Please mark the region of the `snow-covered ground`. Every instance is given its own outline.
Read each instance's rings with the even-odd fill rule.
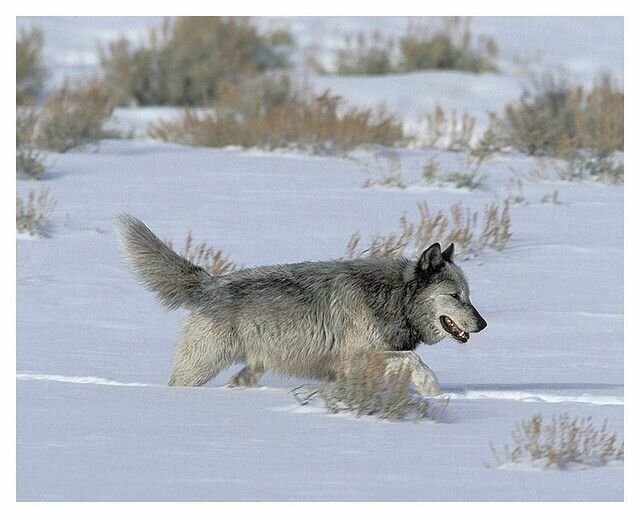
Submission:
[[[141,139],[103,142],[96,146],[50,157],[50,167],[42,182],[18,180],[18,195],[43,186],[58,203],[46,239],[19,239],[17,243],[17,496],[18,500],[619,500],[623,499],[623,468],[612,466],[573,471],[487,468],[494,461],[488,443],[507,444],[514,422],[540,412],[547,417],[564,412],[609,421],[609,429],[623,434],[623,187],[545,179],[525,182],[523,193],[528,202],[511,208],[513,238],[503,252],[487,251],[475,259],[461,262],[470,282],[473,300],[490,325],[464,346],[449,341],[417,349],[451,397],[444,422],[387,422],[326,413],[320,400],[302,408],[289,391],[304,381],[266,375],[260,389],[232,390],[223,387],[232,369],[200,389],[167,388],[175,337],[184,312],[166,312],[136,281],[120,260],[112,216],[125,210],[143,219],[158,234],[180,244],[191,229],[196,242],[207,240],[245,266],[340,257],[352,232],[360,230],[364,236],[394,229],[402,213],[416,214],[416,202],[426,200],[434,211],[460,201],[476,211],[506,192],[513,169],[524,174],[539,166],[532,158],[502,154],[482,166],[488,178],[480,191],[420,186],[420,170],[433,151],[401,150],[405,189],[360,188],[366,176],[352,159],[233,149],[195,149]],[[422,73],[380,78],[315,78],[315,87],[326,86],[369,103],[382,99],[409,119],[433,99],[480,114],[518,96],[517,76]],[[559,60],[579,74],[607,67],[621,75],[622,27],[621,19],[584,19],[594,36],[577,40],[570,20],[516,21],[528,36],[519,47],[506,19],[477,19],[477,26],[513,51],[546,51],[556,37],[566,51],[543,52],[550,64]],[[143,28],[141,20],[30,20],[44,26],[51,56],[71,55],[95,38]],[[318,31],[317,24],[304,19],[289,20],[294,30]],[[457,153],[438,154],[443,167],[461,158]],[[560,204],[539,203],[542,197],[558,190]],[[74,39],[65,37],[59,27],[79,27]],[[141,120],[140,111],[126,114],[134,124]],[[602,45],[601,34],[612,34],[608,45]]]

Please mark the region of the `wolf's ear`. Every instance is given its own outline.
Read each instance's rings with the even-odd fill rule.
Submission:
[[[438,269],[443,263],[443,258],[441,250],[441,247],[439,243],[434,243],[428,248],[423,252],[418,262],[418,267],[422,270],[426,271],[430,269],[433,270]]]
[[[442,253],[442,255],[443,259],[450,262],[453,260],[454,252],[454,243],[452,242]]]

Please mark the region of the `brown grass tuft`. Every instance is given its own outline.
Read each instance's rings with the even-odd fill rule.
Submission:
[[[432,113],[427,113],[424,117],[426,124],[426,134],[423,143],[426,147],[451,151],[460,151],[473,149],[471,143],[476,125],[476,118],[465,111],[459,117],[456,110],[452,110],[448,116],[439,104]]]
[[[354,159],[358,166],[368,177],[362,185],[363,188],[368,188],[376,186],[388,188],[398,188],[402,189],[406,187],[402,175],[402,166],[399,153],[392,149],[390,152],[380,153],[377,152],[373,154],[373,160],[369,161]]]
[[[36,148],[34,141],[34,134],[38,118],[38,114],[35,109],[27,107],[18,107],[16,114],[16,169],[17,175],[23,174],[31,178],[39,179],[45,171],[46,154]]]
[[[342,154],[362,144],[378,144],[392,146],[403,138],[402,126],[396,118],[381,108],[377,114],[368,109],[346,108],[341,97],[331,95],[328,91],[307,101],[294,101],[274,106],[263,113],[245,116],[232,113],[200,113],[187,109],[179,120],[173,121],[161,121],[150,126],[150,136],[161,140],[194,146],[219,147],[234,145],[271,149],[284,148],[302,149],[317,154]]]
[[[221,250],[216,250],[204,242],[196,246],[193,242],[192,232],[189,230],[183,249],[179,252],[184,258],[197,265],[202,267],[213,276],[217,276],[232,272],[239,269],[238,265],[227,257]],[[169,248],[174,249],[173,240],[164,240],[164,242]]]
[[[441,210],[433,213],[426,202],[418,203],[419,218],[414,222],[410,221],[405,212],[401,217],[397,231],[372,237],[367,245],[362,245],[362,236],[358,231],[352,235],[346,248],[345,257],[349,259],[365,256],[388,256],[395,257],[420,252],[434,242],[455,243],[457,256],[475,256],[485,248],[503,250],[511,237],[509,200],[487,204],[481,218],[479,212],[464,208],[460,202],[449,207],[449,214]]]
[[[37,99],[42,90],[47,74],[43,62],[43,34],[41,30],[34,27],[28,31],[23,29],[19,33],[16,45],[16,101],[17,105],[21,105],[30,103]]]
[[[606,156],[617,150],[624,151],[624,94],[607,75],[601,76],[589,90],[579,86],[570,86],[552,75],[545,75],[533,82],[532,88],[525,91],[520,100],[507,106],[503,118],[498,121],[500,136],[506,144],[531,155],[546,155],[568,158],[573,157],[578,149],[588,149],[600,156]]]
[[[570,468],[576,465],[591,467],[604,465],[611,461],[624,461],[624,442],[617,446],[617,434],[608,432],[606,418],[600,426],[593,425],[592,417],[572,418],[566,413],[551,417],[550,422],[544,423],[542,414],[538,413],[528,419],[520,421],[512,432],[513,446],[505,445],[502,453],[498,451],[494,445],[490,443],[491,450],[498,465],[525,462],[545,468],[556,467],[562,469]]]
[[[362,32],[346,37],[342,46],[336,53],[334,61],[333,72],[340,75],[372,75],[413,72],[419,70],[439,69],[444,70],[459,70],[476,73],[496,71],[495,59],[498,52],[498,46],[493,38],[481,37],[474,37],[471,31],[469,18],[445,18],[441,28],[414,21],[409,26],[404,36],[398,39],[386,38],[379,32],[375,31],[369,35]],[[316,72],[326,73],[325,67],[319,66],[319,60],[311,56],[310,63],[316,65]]]
[[[498,53],[498,46],[493,38],[477,37],[475,45],[473,41],[474,37],[471,31],[471,22],[470,18],[451,17],[445,19],[442,27],[435,30],[418,22],[413,24],[409,27],[406,35],[400,40],[401,62],[401,69],[406,72],[431,69],[459,70],[476,73],[491,72],[497,71],[495,60]]]
[[[38,194],[33,190],[29,191],[26,201],[17,195],[16,202],[16,228],[19,233],[27,233],[34,236],[47,237],[46,226],[46,220],[52,213],[55,208],[56,203],[49,195],[48,189],[42,189]]]
[[[344,38],[343,47],[337,50],[334,65],[335,73],[339,75],[379,75],[392,73],[398,71],[393,62],[393,55],[396,42],[392,39],[383,37],[379,31],[375,31],[370,35],[360,32],[354,36],[348,35]]]
[[[38,116],[36,127],[35,140],[37,145],[46,149],[62,153],[79,146],[97,141],[103,138],[116,137],[117,133],[105,131],[104,126],[116,106],[101,81],[94,79],[84,83],[80,83],[73,85],[67,83],[52,96],[44,105]]]
[[[136,45],[124,36],[99,50],[100,60],[108,89],[120,104],[156,105],[204,105],[215,100],[221,80],[237,82],[241,78],[254,76],[269,69],[282,68],[288,64],[288,55],[293,45],[291,34],[281,30],[261,33],[249,17],[222,17],[198,16],[166,19],[161,27],[150,30],[147,42]]]

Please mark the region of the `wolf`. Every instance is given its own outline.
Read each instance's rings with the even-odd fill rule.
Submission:
[[[416,261],[405,258],[375,257],[265,266],[245,269],[216,277],[171,250],[141,221],[126,213],[115,217],[124,257],[146,288],[154,292],[162,304],[171,309],[182,307],[192,311],[182,325],[169,386],[201,386],[235,362],[245,366],[228,381],[230,387],[254,387],[265,371],[270,370],[289,375],[325,380],[334,379],[344,354],[363,351],[383,351],[389,369],[408,368],[417,391],[425,397],[441,393],[437,377],[415,351],[419,343],[434,344],[448,337],[462,343],[488,325],[470,301],[469,285],[461,269],[453,262],[454,244],[442,250],[439,243],[431,244]]]

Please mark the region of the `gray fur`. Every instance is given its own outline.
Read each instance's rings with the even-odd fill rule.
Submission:
[[[440,318],[445,314],[457,324],[460,333],[478,332],[487,324],[470,302],[468,284],[461,270],[453,262],[453,244],[442,252],[438,242],[425,250],[417,262],[402,258],[370,258],[303,263],[257,267],[215,277],[173,252],[137,218],[124,214],[115,218],[126,258],[145,286],[156,293],[162,303],[170,308],[185,307],[193,311],[184,322],[176,353],[174,369],[168,384],[178,386],[200,386],[235,362],[246,366],[229,381],[230,386],[254,386],[267,369],[291,375],[324,379],[333,378],[342,355],[360,349],[389,352],[388,367],[403,365],[411,367],[413,381],[421,394],[430,395],[439,393],[437,378],[413,350],[421,343],[434,344],[450,335]],[[467,334],[456,337],[466,342]]]

